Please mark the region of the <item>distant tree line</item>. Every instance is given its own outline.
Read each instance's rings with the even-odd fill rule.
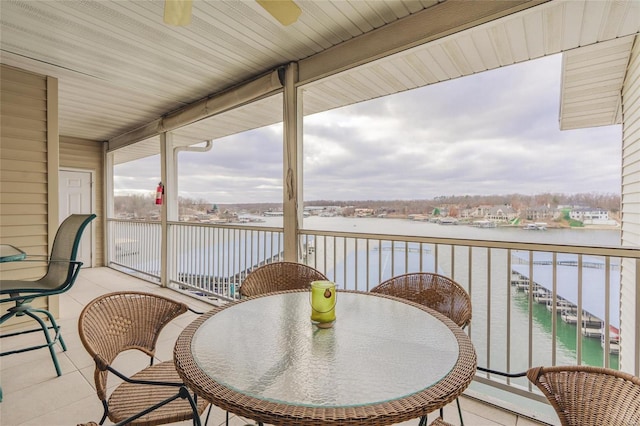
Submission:
[[[554,209],[561,205],[602,208],[614,213],[618,213],[620,209],[620,195],[616,194],[588,193],[568,194],[554,193],[542,193],[533,195],[514,194],[492,195],[441,195],[432,199],[414,200],[353,200],[349,201],[323,200],[305,201],[304,206],[330,206],[360,208],[368,208],[401,215],[430,213],[433,209],[443,206],[453,206],[457,209],[469,209],[484,205],[509,205],[518,211],[531,207],[547,206]],[[196,212],[206,212],[216,208],[220,213],[229,212],[246,212],[256,214],[260,214],[265,211],[282,209],[282,203],[221,203],[213,202],[203,199],[193,199],[185,197],[178,197],[179,214],[192,214]],[[155,205],[153,194],[142,195],[141,194],[114,196],[114,209],[117,214],[129,214],[138,217],[143,217],[159,212],[159,206]]]
[[[442,206],[452,206],[456,209],[470,209],[484,205],[509,205],[518,210],[523,210],[529,207],[536,207],[547,206],[554,209],[561,205],[600,208],[616,213],[620,211],[620,195],[616,194],[584,193],[576,194],[543,193],[534,195],[513,194],[499,195],[463,195],[437,196],[432,199],[418,200],[375,200],[341,201],[321,200],[305,202],[305,206],[325,206],[330,205],[343,207],[350,206],[356,208],[371,208],[379,211],[383,210],[391,213],[408,214],[430,213],[435,209]]]
[[[515,194],[499,195],[455,196],[457,195],[435,197],[433,201],[440,204],[453,204],[458,205],[464,208],[471,208],[480,205],[488,204],[491,205],[510,205],[516,209],[520,209],[528,207],[547,206],[554,208],[560,205],[592,207],[598,207],[606,209],[613,212],[618,212],[620,208],[621,199],[619,194],[607,193],[603,193],[592,193],[563,194],[559,193],[543,193],[532,195]]]

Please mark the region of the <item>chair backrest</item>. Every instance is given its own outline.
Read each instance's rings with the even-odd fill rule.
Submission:
[[[400,275],[383,282],[371,290],[371,292],[395,296],[424,305],[445,315],[461,327],[465,327],[470,323],[472,314],[471,300],[466,290],[452,279],[435,273],[419,272]]]
[[[38,282],[49,289],[54,290],[65,290],[72,285],[78,270],[78,265],[71,263],[76,261],[78,249],[83,232],[86,227],[92,220],[96,218],[96,214],[72,214],[61,223],[57,231],[53,244],[46,274]]]
[[[619,371],[606,368],[583,366],[558,366],[554,367],[535,367],[528,370],[527,375],[528,379],[542,391],[555,410],[563,426],[636,425],[640,424],[640,378]]]
[[[78,326],[79,336],[85,348],[97,364],[94,376],[98,395],[101,400],[106,399],[107,379],[106,366],[112,363],[119,353],[131,349],[138,349],[151,357],[155,355],[156,343],[161,330],[172,320],[188,310],[188,305],[162,296],[141,292],[115,292],[98,297],[85,306],[79,317]]]
[[[294,262],[274,262],[262,266],[249,273],[243,282],[240,288],[240,292],[243,297],[253,296],[278,291],[310,288],[311,282],[319,280],[327,280],[328,278],[318,270],[306,265]]]

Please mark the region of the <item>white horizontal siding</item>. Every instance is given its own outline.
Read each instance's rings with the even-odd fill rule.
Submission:
[[[48,121],[48,88],[47,77],[0,64],[0,141],[0,216],[0,243],[13,245],[32,255],[45,255],[49,253],[50,216],[49,212]],[[44,263],[20,262],[0,263],[0,273],[3,279],[35,279],[43,275],[45,271]],[[3,327],[11,327],[23,322],[31,320],[26,317],[16,317],[6,322]],[[39,299],[34,301],[34,305],[43,308],[51,308],[51,301]],[[2,305],[3,313],[10,304]]]
[[[634,35],[622,38],[611,40],[565,53],[563,60],[563,72],[560,128],[564,130],[606,125],[617,124],[621,122],[620,110],[621,106],[620,96],[634,39]]]
[[[30,254],[44,255],[48,254],[48,219],[47,112],[47,81],[46,77],[2,65],[0,76],[0,137],[2,141],[0,148],[0,192],[2,196],[0,200],[0,239],[2,243],[15,245]],[[43,268],[30,268],[30,264],[16,264],[4,267],[13,269],[10,277],[21,278],[33,278],[42,275]]]
[[[624,119],[623,126],[622,209],[622,242],[624,246],[633,247],[640,247],[640,166],[640,109],[640,39],[636,37],[629,64],[622,94],[622,106]],[[635,375],[640,375],[640,268],[637,261],[625,260],[622,265],[621,294],[621,369]]]

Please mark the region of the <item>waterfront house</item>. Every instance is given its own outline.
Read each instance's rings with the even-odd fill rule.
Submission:
[[[578,208],[576,209],[572,209],[569,214],[570,218],[576,220],[583,222],[586,225],[616,225],[616,221],[609,218],[609,211],[605,209],[599,208]]]
[[[514,219],[518,216],[518,212],[512,207],[507,205],[501,206],[495,206],[491,207],[487,213],[484,218],[487,220],[498,222],[508,222]]]
[[[489,212],[492,207],[493,206],[487,205],[481,205],[474,209],[472,213],[471,212],[471,217],[480,218],[485,218],[486,216]]]
[[[526,219],[531,221],[535,221],[547,219],[553,219],[557,217],[559,211],[551,209],[549,206],[533,206],[527,208],[525,214]]]
[[[505,329],[518,322],[510,316],[504,320],[491,317],[491,305],[508,302],[493,293],[510,288],[507,251],[570,253],[580,265],[584,256],[601,256],[606,269],[610,258],[620,258],[619,369],[640,376],[640,91],[640,3],[636,1],[544,0],[457,1],[453,0],[322,2],[299,1],[302,13],[298,23],[283,27],[254,2],[195,1],[191,26],[171,28],[162,22],[162,2],[132,2],[18,0],[1,2],[0,141],[0,239],[34,254],[47,255],[61,216],[70,212],[72,198],[98,215],[87,235],[81,256],[89,271],[82,271],[102,289],[171,289],[177,296],[193,290],[221,303],[236,296],[237,284],[248,268],[268,257],[307,262],[312,240],[316,267],[328,270],[331,262],[318,257],[320,241],[335,241],[333,247],[386,241],[379,253],[427,253],[440,261],[450,252],[449,273],[474,292],[474,321],[470,330],[482,364],[513,371],[533,363],[556,363],[554,326],[549,349],[541,350],[533,330],[533,308],[528,304],[524,331]],[[545,245],[530,243],[346,233],[302,229],[302,129],[304,116],[554,54],[563,54],[560,128],[621,125],[621,237],[619,247]],[[250,239],[230,238],[245,232],[227,225],[179,224],[176,159],[179,152],[211,149],[213,140],[279,122],[283,128],[283,210],[269,213],[284,217],[281,228],[253,230],[268,252],[252,258]],[[2,424],[74,424],[76,411],[79,386],[70,385],[71,376],[56,378],[33,358],[8,357],[2,366]],[[113,213],[114,169],[121,164],[156,155],[165,193],[156,221],[117,219]],[[217,253],[244,253],[234,258],[215,258],[225,268],[244,258],[240,270],[224,270],[223,278],[204,288],[200,270],[179,271],[177,263],[196,238],[215,235],[226,246]],[[514,399],[523,398],[543,405],[544,398],[525,383],[478,375],[469,395],[529,416],[538,412]],[[48,308],[70,321],[65,331],[73,333],[73,317],[87,300],[81,289],[73,304],[51,297]],[[504,278],[493,274],[475,275],[465,262],[482,254],[490,258],[484,263],[499,262]],[[41,275],[41,269],[15,262],[2,265],[2,276],[28,279]],[[131,242],[147,261],[130,267],[131,249],[118,250],[118,241]],[[62,366],[77,373],[90,364],[82,353]],[[21,367],[30,374],[18,380],[8,378],[19,359],[32,363]],[[119,268],[138,279],[113,280],[111,268]],[[610,365],[608,332],[606,328],[601,363]],[[576,333],[576,359],[581,362],[582,334]],[[514,357],[511,351],[517,346],[525,347],[526,357]],[[508,218],[514,213],[503,209],[494,216]],[[361,277],[370,287],[377,277]],[[149,183],[152,192],[158,180]]]

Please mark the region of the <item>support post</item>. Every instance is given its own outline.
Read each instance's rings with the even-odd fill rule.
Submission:
[[[168,287],[168,229],[167,210],[168,198],[167,193],[176,189],[169,186],[168,178],[171,159],[167,153],[172,153],[171,144],[172,146],[172,138],[170,133],[165,132],[160,134],[161,173],[161,180],[164,185],[164,191],[163,202],[160,209],[161,227],[161,253],[160,276],[160,283],[162,287]]]
[[[296,85],[298,77],[297,63],[290,63],[286,68],[284,74],[283,119],[284,146],[283,165],[284,172],[283,179],[283,201],[284,261],[298,262],[299,258],[298,230],[302,221],[303,204],[302,193],[302,103],[298,96]]]
[[[108,219],[115,218],[114,199],[114,171],[115,163],[114,158],[115,154],[106,150],[108,144],[103,144],[104,176],[103,192],[105,195],[106,205],[104,206],[105,218]],[[110,262],[114,259],[115,251],[115,239],[113,226],[109,220],[103,220],[103,245],[103,265],[110,266]]]

